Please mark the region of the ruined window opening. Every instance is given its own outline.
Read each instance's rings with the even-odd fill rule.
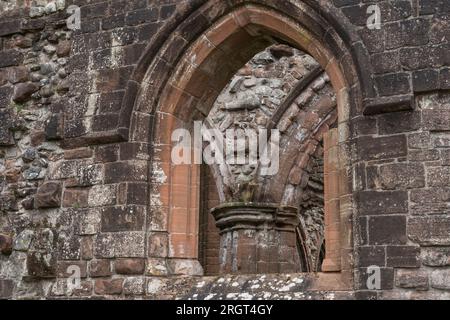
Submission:
[[[177,129],[187,131],[192,130],[197,120],[204,120],[210,112],[217,97],[236,72],[257,53],[282,39],[294,47],[309,53],[317,62],[316,67],[304,83],[296,88],[281,112],[275,113],[271,123],[282,131],[281,140],[282,148],[292,142],[296,147],[282,149],[282,168],[274,179],[264,179],[255,184],[247,184],[235,189],[249,201],[237,203],[228,198],[229,192],[223,183],[216,183],[221,203],[213,213],[221,220],[222,227],[230,227],[229,216],[248,227],[255,218],[264,217],[262,225],[271,223],[288,240],[280,243],[293,245],[275,245],[277,254],[269,257],[278,256],[279,251],[297,252],[294,226],[297,215],[294,211],[302,193],[298,187],[304,179],[304,167],[317,144],[313,140],[320,141],[339,117],[337,133],[332,136],[339,142],[334,151],[333,196],[328,204],[334,215],[325,215],[325,225],[334,228],[327,232],[325,256],[322,271],[314,275],[312,285],[316,290],[347,289],[353,285],[353,189],[352,181],[353,169],[349,152],[349,123],[350,109],[358,108],[360,100],[359,83],[355,83],[353,76],[357,71],[352,59],[342,59],[342,50],[348,53],[348,48],[343,47],[337,52],[334,43],[343,40],[334,29],[327,29],[331,36],[325,43],[322,36],[318,36],[310,23],[302,25],[278,12],[255,5],[246,5],[225,16],[194,40],[187,51],[183,50],[178,56],[177,63],[170,68],[170,77],[160,86],[146,88],[147,93],[138,103],[139,107],[147,105],[148,98],[156,103],[155,120],[155,138],[158,148],[154,149],[153,165],[156,171],[164,173],[154,186],[155,201],[163,217],[167,217],[168,244],[167,263],[183,266],[170,274],[198,275],[205,274],[199,262],[202,258],[199,253],[200,186],[200,167],[197,163],[178,166],[170,162],[171,150],[174,144],[169,133]],[[221,273],[287,273],[300,266],[300,262],[284,261],[283,270],[279,264],[275,271],[267,264],[255,269],[255,260],[247,259],[251,263],[244,266],[249,270],[239,269],[220,270]],[[165,62],[157,58],[150,67],[147,79],[156,79]],[[313,131],[314,135],[302,133],[296,134],[299,119],[303,119],[303,125],[314,124],[316,120],[320,120]],[[254,254],[255,235],[249,231],[246,246],[240,251]],[[311,143],[299,145],[292,139],[282,140],[283,135],[293,138],[310,137]],[[317,111],[306,115],[303,101],[312,101]],[[325,88],[330,89],[330,95],[314,94]],[[175,43],[173,38],[163,49],[163,54]],[[214,178],[221,179],[212,165]],[[238,256],[231,254],[231,262]],[[235,225],[225,231],[234,231]],[[325,183],[325,189],[332,185]]]
[[[279,266],[259,268],[263,261],[255,261],[255,265],[243,272],[248,273],[320,272],[326,256],[325,238],[329,236],[334,237],[335,233],[326,232],[326,227],[330,227],[325,218],[325,210],[331,206],[326,204],[324,180],[326,175],[324,163],[331,154],[324,150],[324,138],[328,136],[328,145],[337,135],[330,134],[328,129],[337,127],[336,97],[327,76],[320,68],[317,62],[310,55],[286,45],[273,45],[257,54],[243,67],[234,76],[220,94],[208,116],[212,124],[225,134],[225,129],[233,127],[271,127],[267,123],[278,117],[276,127],[286,137],[305,134],[306,138],[296,137],[304,143],[293,147],[294,157],[303,152],[307,155],[301,167],[292,165],[279,170],[290,170],[288,181],[278,187],[291,195],[281,194],[277,201],[297,207],[298,224],[294,233],[297,257],[293,260],[297,266],[284,268]],[[199,260],[203,267],[205,275],[223,274],[223,258],[219,253],[224,245],[210,210],[221,204],[214,176],[214,169],[202,164],[201,171],[199,246]],[[231,170],[231,175],[222,181],[228,181],[228,185],[221,186],[222,191],[229,192],[233,187],[229,180],[246,179],[253,182],[252,174],[258,169],[247,166],[236,166]],[[234,273],[240,273],[239,264],[226,269]],[[304,87],[299,93],[294,90],[301,81],[305,82]],[[332,261],[340,259],[335,254],[338,249],[332,248]],[[248,260],[260,259],[257,253],[248,255]],[[338,271],[339,267],[335,262],[332,267],[325,267],[332,271]],[[258,183],[263,184],[275,177],[260,179]],[[265,189],[258,198],[264,202]],[[234,200],[232,189],[228,201]],[[291,137],[280,143],[291,143]],[[335,239],[331,239],[329,243],[335,243]],[[309,82],[304,81],[309,76]],[[317,74],[311,77],[312,72]],[[254,247],[246,245],[249,249]]]

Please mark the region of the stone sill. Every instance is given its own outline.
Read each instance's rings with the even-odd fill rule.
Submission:
[[[178,277],[166,279],[173,284],[178,283],[175,294],[175,298],[200,300],[207,299],[282,299],[286,298],[297,299],[347,299],[353,297],[353,288],[351,279],[344,273],[322,273],[274,274],[236,275],[209,276],[199,277]],[[186,293],[180,295],[181,291]]]

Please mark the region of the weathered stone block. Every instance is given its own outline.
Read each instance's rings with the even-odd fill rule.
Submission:
[[[378,182],[381,188],[386,189],[393,189],[400,190],[414,188],[421,188],[425,186],[425,170],[422,164],[410,163],[397,163],[393,164],[389,164],[380,166],[380,173],[378,177]]]
[[[151,145],[144,143],[122,143],[120,146],[120,159],[123,160],[131,160],[136,159],[143,160],[147,160],[149,159],[148,154],[151,149]],[[137,138],[140,140],[146,140],[146,138]],[[148,122],[152,122],[151,121],[147,119]],[[148,129],[143,130],[144,131]]]
[[[15,102],[19,103],[23,103],[30,99],[32,94],[39,90],[39,87],[33,83],[20,83],[16,85],[14,89],[14,93],[12,99]]]
[[[423,265],[434,267],[440,267],[449,266],[450,264],[450,248],[441,248],[437,247],[435,248],[422,248],[421,255],[420,257]]]
[[[20,32],[21,28],[21,23],[20,19],[14,19],[16,20],[5,21],[0,23],[0,36],[4,36]]]
[[[408,160],[412,162],[420,162],[433,161],[437,161],[440,159],[440,155],[439,150],[432,149],[430,150],[423,149],[421,150],[409,150],[408,155]]]
[[[138,274],[143,274],[145,267],[145,261],[142,259],[117,259],[115,262],[115,269],[116,273],[121,274],[129,275]]]
[[[94,241],[94,256],[97,258],[113,258],[114,256],[114,250],[112,238],[110,233],[99,233],[96,237]]]
[[[149,237],[148,249],[148,253],[150,257],[167,257],[168,251],[168,237],[167,233],[159,232],[153,232]]]
[[[423,92],[435,90],[439,89],[439,72],[435,70],[431,70],[429,69],[427,70],[415,71],[413,74],[413,90],[416,92]]]
[[[74,234],[67,234],[60,232],[58,236],[58,260],[79,260],[81,251],[81,241],[80,237]]]
[[[13,280],[7,279],[0,279],[0,299],[8,299],[12,298],[14,288],[14,284]]]
[[[40,186],[35,196],[35,208],[52,208],[61,206],[61,200],[62,186],[60,182],[46,182]]]
[[[159,277],[149,277],[146,286],[146,292],[147,294],[152,296],[156,295],[161,292],[167,292],[168,282],[167,278]]]
[[[402,94],[411,93],[412,89],[410,85],[410,75],[406,73],[396,73],[392,74],[386,75],[376,77],[376,82],[380,92],[380,95],[384,96],[388,96]]]
[[[434,187],[447,187],[449,186],[450,176],[450,167],[442,166],[444,167],[431,167],[427,168],[427,182],[429,186]]]
[[[357,193],[356,197],[359,209],[361,215],[379,215],[383,214],[406,213],[408,212],[408,195],[406,191],[362,191]]]
[[[170,271],[170,274],[177,275],[185,275],[198,276],[203,275],[203,269],[199,262],[197,260],[189,259],[170,259],[166,262],[168,263],[168,267]]]
[[[2,113],[0,113],[4,117],[10,114],[10,110],[5,110],[2,108],[5,108],[10,105],[11,99],[11,97],[13,93],[13,88],[8,86],[1,86],[0,89],[0,109]],[[3,124],[4,119],[5,118],[1,119],[0,120]]]
[[[21,35],[16,35],[14,38],[15,45],[20,48],[31,48],[33,43],[31,38],[29,37],[25,37]]]
[[[413,19],[403,20],[399,22],[390,23],[385,26],[385,30],[386,34],[391,36],[386,37],[386,49],[393,49],[398,48],[404,46],[420,46],[426,44],[429,40],[429,34],[430,22],[426,19],[416,18],[418,19]],[[413,33],[414,37],[410,37]]]
[[[358,155],[361,160],[372,160],[387,159],[392,158],[403,157],[407,155],[407,148],[406,137],[403,135],[394,135],[396,136],[379,137],[375,138],[371,137],[362,137],[357,140]]]
[[[124,90],[120,90],[118,91],[111,92],[105,93],[100,95],[99,104],[99,112],[102,113],[119,112],[122,104],[122,100],[124,96],[125,92]]]
[[[440,150],[440,157],[442,161],[442,165],[446,166],[450,165],[450,149],[443,149],[445,150]]]
[[[401,0],[394,2],[381,4],[381,11],[386,17],[385,19],[388,21],[393,21],[405,19],[411,16],[412,14],[412,7],[410,2],[406,0]]]
[[[443,68],[445,69],[441,69],[439,76],[440,82],[440,89],[445,90],[449,90],[450,88],[450,68]]]
[[[95,185],[101,183],[103,179],[103,166],[100,164],[95,165],[93,164],[89,164],[85,165],[80,165],[78,168],[78,175],[77,173],[78,178],[79,186],[83,186],[82,187]]]
[[[56,53],[58,57],[64,57],[69,55],[71,50],[72,44],[72,42],[68,40],[63,40],[59,42],[56,49]]]
[[[123,293],[126,295],[143,295],[145,291],[145,278],[143,277],[127,277],[124,282],[123,287]]]
[[[110,162],[114,162],[118,160],[118,152],[119,146],[115,144],[112,145],[100,146],[95,149],[95,156],[94,158],[96,162],[101,162],[105,163]]]
[[[385,247],[373,246],[363,246],[358,248],[359,258],[358,266],[362,267],[368,267],[373,265],[380,266],[380,267],[385,266],[386,256],[385,250],[386,251]]]
[[[437,187],[435,188],[419,189],[410,191],[410,213],[415,214],[421,215],[436,214],[441,214],[450,213],[450,188],[443,188]]]
[[[360,26],[365,26],[367,23],[366,13],[368,8],[368,5],[364,4],[358,4],[360,5],[349,6],[343,7],[342,11],[348,18],[351,22],[352,24]]]
[[[443,133],[433,133],[431,134],[432,146],[439,148],[445,148],[450,147],[450,134],[446,132],[441,132]]]
[[[147,205],[148,199],[148,184],[146,183],[128,183],[127,186],[127,191],[126,200],[127,204],[142,205]]]
[[[100,213],[98,209],[73,209],[71,214],[75,217],[74,226],[74,234],[85,236],[86,235],[95,235],[100,229],[100,224],[101,218]]]
[[[79,159],[88,158],[92,157],[93,153],[93,151],[91,148],[87,147],[83,147],[81,148],[73,149],[64,151],[64,159],[68,160],[75,159]]]
[[[350,123],[352,135],[356,137],[360,135],[365,135],[376,134],[377,132],[377,121],[375,118],[366,116],[362,116],[355,119]]]
[[[443,131],[450,130],[450,110],[440,109],[430,109],[428,110],[423,110],[422,115],[423,113],[423,127],[425,130],[436,131]]]
[[[119,120],[119,115],[117,114],[103,114],[101,115],[97,115],[92,118],[92,123],[91,130],[95,132],[113,130],[117,128]]]
[[[0,86],[1,86],[5,85],[8,81],[9,76],[7,70],[0,70]]]
[[[11,127],[12,116],[11,111],[7,109],[0,109],[0,146],[6,146],[13,145],[14,143],[13,135],[11,129],[10,131]],[[1,87],[0,90],[0,107],[2,104],[2,98]]]
[[[137,257],[145,257],[145,232],[138,232],[132,231],[134,232],[118,232],[113,234],[114,240],[114,252],[116,257],[128,257],[132,258]]]
[[[123,27],[125,23],[125,15],[123,14],[118,14],[120,15],[115,15],[110,17],[104,18],[102,20],[102,29],[107,30],[116,28],[121,27]]]
[[[16,50],[7,50],[3,51],[0,51],[0,68],[19,65],[23,60],[23,55],[20,51]]]
[[[63,199],[63,207],[72,207],[76,208],[87,207],[88,205],[88,198],[89,190],[83,189],[65,189]]]
[[[154,231],[167,231],[168,229],[168,214],[169,208],[160,206],[156,203],[160,203],[158,198],[156,197],[152,197],[150,201],[151,205],[149,211],[150,209],[149,215],[151,218],[150,225],[150,229]]]
[[[133,11],[127,14],[126,19],[126,24],[132,26],[148,22],[152,22],[157,20],[158,18],[158,10],[155,6],[154,8],[145,9]]]
[[[91,207],[96,207],[112,205],[116,203],[116,185],[97,185],[90,188],[89,192],[88,201],[88,205]]]
[[[429,280],[427,271],[407,270],[403,270],[401,269],[396,271],[395,278],[395,283],[396,287],[408,289],[423,290],[429,290]]]
[[[112,273],[111,268],[111,264],[110,260],[106,259],[103,259],[99,260],[92,260],[89,265],[89,275],[92,277],[106,277],[111,275]]]
[[[166,259],[162,258],[148,258],[147,261],[145,274],[151,276],[166,276],[170,273],[168,267]]]
[[[144,226],[145,212],[146,208],[141,206],[118,206],[114,207],[106,207],[101,210],[101,220],[102,232],[130,231],[136,231],[143,230]]]
[[[88,130],[83,122],[83,119],[77,119],[75,120],[69,120],[64,122],[64,132],[63,137],[66,138],[72,138],[79,137],[87,133],[89,131]]]
[[[430,283],[431,287],[436,289],[443,290],[450,290],[450,270],[436,270],[431,273],[430,278]]]
[[[81,259],[86,260],[92,260],[94,256],[93,253],[94,249],[93,248],[93,237],[82,237],[81,242]]]
[[[373,216],[369,218],[369,244],[376,245],[396,244],[399,245],[406,244],[407,240],[406,231],[406,216]]]
[[[333,0],[333,4],[338,7],[347,6],[355,5],[361,3],[357,0]]]
[[[5,234],[1,234],[0,232],[0,253],[4,255],[9,255],[12,253],[13,247],[13,241],[11,236]]]
[[[160,8],[160,20],[165,20],[169,18],[176,10],[176,5],[165,5]]]
[[[101,233],[97,236],[94,247],[95,257],[106,258],[120,257],[125,258],[139,258],[145,256],[145,241],[144,232],[133,232],[128,232]]]
[[[412,149],[426,149],[430,147],[431,147],[431,136],[429,132],[422,132],[418,133],[413,133],[408,135],[408,147]]]
[[[147,163],[139,161],[135,161],[133,162],[117,162],[109,163],[105,164],[105,183],[115,183],[127,181],[146,181],[147,177]]]
[[[72,290],[72,295],[76,297],[85,297],[92,296],[93,286],[93,285],[92,281],[88,280],[83,280],[80,282],[80,286],[73,289]]]
[[[49,253],[33,252],[29,252],[27,256],[27,265],[28,275],[35,277],[42,278],[52,278],[56,277],[56,255]]]
[[[19,251],[28,251],[29,248],[32,240],[33,240],[34,236],[34,231],[28,229],[23,231],[17,235],[16,236],[14,240],[14,250]]]
[[[52,114],[46,123],[45,130],[46,138],[49,140],[57,140],[62,138],[64,134],[64,131],[62,117],[60,114]]]
[[[143,44],[136,44],[125,47],[123,54],[123,60],[124,65],[133,65],[137,64],[144,51],[146,46],[145,43]]]
[[[101,295],[117,295],[122,293],[123,279],[118,279],[106,280],[100,279],[102,280],[96,280],[95,283],[94,290],[96,294]]]
[[[388,73],[394,72],[399,70],[400,64],[400,57],[398,51],[391,51],[389,52],[385,52],[372,55],[371,58],[372,65],[375,73],[379,74]]]
[[[431,216],[427,217],[411,217],[408,221],[408,235],[411,240],[419,244],[424,245],[450,245],[450,217],[446,216]]]
[[[419,112],[411,112],[397,112],[384,114],[379,116],[378,118],[379,134],[384,135],[406,132],[414,131],[419,129],[421,124],[421,118]]]
[[[112,91],[121,90],[125,89],[126,85],[131,73],[133,67],[123,67],[119,69],[111,70],[113,69],[105,69],[99,70],[99,75],[96,79],[96,87],[99,91],[101,93]]]
[[[420,267],[420,262],[419,258],[420,252],[420,247],[416,246],[386,246],[386,262],[388,267],[415,268]]]
[[[29,80],[29,73],[27,68],[23,66],[19,66],[19,67],[12,68],[8,73],[8,78],[11,83],[15,84],[21,82],[25,82]]]
[[[377,291],[369,290],[359,290],[355,292],[355,299],[358,300],[367,300],[369,301],[374,300],[378,300],[378,295]]]
[[[6,211],[10,210],[13,211],[17,211],[17,205],[16,198],[11,194],[8,194],[0,196],[0,211]],[[15,177],[17,173],[16,172],[11,172],[11,174],[14,174]],[[14,181],[17,181],[15,178]]]

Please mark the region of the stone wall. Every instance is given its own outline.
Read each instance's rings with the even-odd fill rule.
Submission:
[[[285,22],[301,21],[309,32],[311,48],[325,47],[335,57],[324,69],[333,82],[338,104],[344,91],[349,98],[349,119],[340,123],[339,130],[345,138],[350,164],[342,183],[351,190],[350,217],[340,225],[350,245],[342,249],[343,259],[351,262],[352,279],[341,283],[328,273],[293,276],[301,285],[292,284],[281,275],[274,297],[287,290],[292,298],[425,298],[440,299],[449,297],[449,194],[450,70],[449,65],[450,5],[449,1],[271,0],[251,1],[255,9],[241,6],[248,1],[191,0],[187,1],[155,0],[124,1],[120,0],[12,1],[0,0],[0,298],[106,297],[111,298],[172,298],[178,296],[207,297],[217,286],[228,278],[202,278],[196,239],[195,200],[190,198],[198,193],[187,184],[196,175],[185,167],[171,168],[163,140],[172,132],[161,119],[190,120],[209,114],[195,103],[211,105],[234,73],[257,52],[274,43],[292,40],[293,35],[281,28],[275,31],[273,16],[282,15]],[[291,172],[291,183],[268,183],[260,198],[296,200],[295,190],[302,176],[297,169]],[[367,29],[367,6],[377,3],[381,9],[381,29]],[[368,290],[366,282],[369,265],[381,266],[381,290]],[[67,28],[67,8],[73,4],[81,8],[81,31]],[[196,81],[186,82],[189,95],[168,84],[169,79],[183,81],[193,71]],[[67,291],[72,266],[77,266],[81,276],[81,287]],[[189,48],[197,53],[191,60],[195,67],[179,72]],[[220,36],[239,23],[245,25],[222,45]],[[214,74],[195,73],[197,59],[203,59],[202,53],[210,59],[200,69]],[[184,112],[164,113],[182,99],[187,107]],[[231,283],[230,295],[221,298],[256,297],[235,290]],[[220,46],[220,50],[198,51],[207,41]],[[283,113],[286,127],[298,125],[288,113]],[[235,24],[220,24],[234,9]],[[286,180],[294,167],[287,164],[281,175]],[[310,53],[322,65],[324,57],[310,49]],[[240,281],[268,281],[243,277]],[[285,149],[293,154],[299,155],[298,149]],[[166,109],[159,109],[158,101],[163,101]],[[342,86],[336,89],[336,78]]]
[[[383,266],[386,289],[400,288],[404,289],[380,293],[382,297],[418,298],[423,297],[435,298],[440,295],[447,297],[445,290],[449,283],[446,266],[448,238],[447,217],[448,198],[445,193],[448,183],[446,131],[448,127],[448,117],[444,116],[449,105],[448,93],[419,94],[416,98],[416,110],[409,112],[401,112],[366,118],[373,123],[365,128],[379,128],[367,137],[359,137],[362,141],[361,165],[365,167],[366,177],[359,180],[361,190],[358,194],[360,204],[361,246],[359,250],[359,263],[361,268],[374,264]],[[400,145],[396,150],[390,149],[389,161],[386,160],[386,151],[383,146],[384,139],[396,139]]]

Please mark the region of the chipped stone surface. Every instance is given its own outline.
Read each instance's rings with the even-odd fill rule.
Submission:
[[[61,183],[57,182],[46,182],[39,187],[37,193],[35,197],[35,206],[38,208],[50,208],[59,207],[61,204],[61,197],[62,187]]]

